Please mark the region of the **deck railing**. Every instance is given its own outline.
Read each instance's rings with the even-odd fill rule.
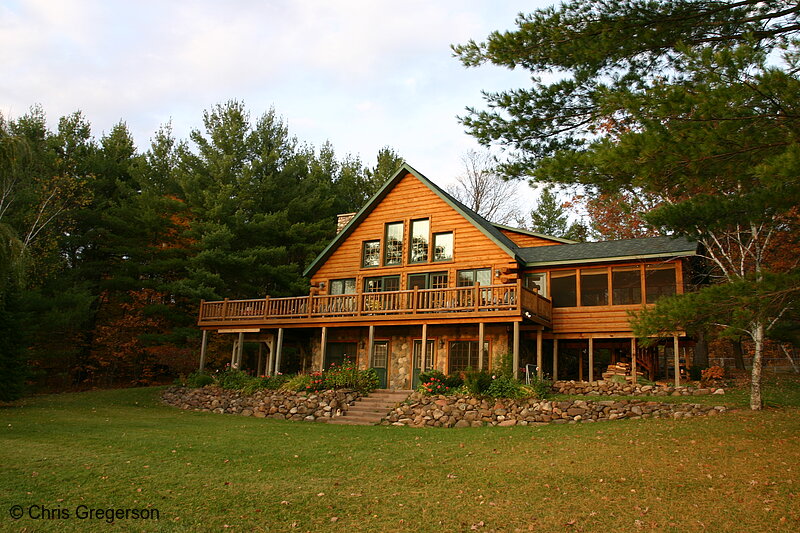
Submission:
[[[524,287],[519,281],[515,284],[433,289],[421,289],[339,295],[315,295],[295,297],[240,300],[202,301],[200,311],[199,324],[239,323],[246,322],[254,323],[278,319],[302,319],[434,314],[445,313],[496,313],[506,315],[520,313],[538,322],[549,322],[551,318],[551,301]]]

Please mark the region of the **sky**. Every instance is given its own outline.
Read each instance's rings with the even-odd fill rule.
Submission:
[[[300,141],[317,146],[329,140],[340,157],[352,153],[373,166],[379,148],[390,145],[411,165],[444,187],[462,172],[461,155],[479,146],[458,121],[467,106],[484,107],[481,90],[496,91],[529,85],[529,73],[490,66],[466,69],[453,56],[449,45],[484,39],[491,31],[513,29],[516,14],[554,3],[550,1],[402,0],[228,0],[0,0],[0,113],[13,119],[40,103],[54,128],[60,116],[80,110],[92,125],[96,138],[124,120],[142,152],[159,126],[171,121],[175,136],[184,140],[192,129],[202,128],[202,111],[232,99],[243,101],[254,119],[273,107]]]

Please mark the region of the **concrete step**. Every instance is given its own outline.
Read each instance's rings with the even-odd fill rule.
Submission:
[[[412,391],[392,391],[383,389],[375,391],[366,396],[359,399],[354,405],[350,406],[346,414],[342,416],[331,419],[328,423],[348,425],[375,425],[381,421],[395,405],[405,400]]]

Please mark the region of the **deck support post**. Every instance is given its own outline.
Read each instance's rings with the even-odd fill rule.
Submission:
[[[236,368],[241,370],[242,366],[243,352],[244,337],[244,333],[240,332],[238,336],[238,341],[236,353]]]
[[[264,360],[264,346],[263,342],[259,342],[258,345],[259,346],[258,353],[258,360],[256,370],[256,376],[260,376],[265,374],[265,372],[262,373],[262,369]]]
[[[543,355],[542,350],[543,332],[541,328],[537,330],[536,346],[537,344],[537,376],[540,381],[543,377]]]
[[[554,337],[553,340],[553,381],[558,381],[558,339]]]
[[[680,383],[679,354],[679,339],[677,335],[673,336],[674,354],[674,385],[676,388],[680,387]]]
[[[520,323],[515,321],[513,324],[513,357],[512,361],[513,367],[513,377],[518,380],[519,376],[519,367],[520,345]]]
[[[372,323],[369,327],[368,339],[367,358],[365,367],[370,368],[373,359],[374,347],[374,339],[375,327]]]
[[[427,370],[426,366],[427,344],[427,323],[423,323],[422,326],[421,351],[420,371],[424,372]]]
[[[234,339],[232,346],[230,366],[231,368],[235,368],[237,363],[236,358],[237,349],[237,345],[238,341]]]
[[[325,359],[326,355],[327,343],[327,327],[322,325],[321,332],[320,366],[319,368],[320,372],[324,371]]]
[[[267,363],[266,374],[271,377],[274,373],[275,346],[275,338],[274,334],[270,336],[270,341],[266,342],[269,353]]]
[[[280,373],[281,363],[281,359],[283,344],[284,328],[278,328],[278,333],[277,344],[275,352],[275,366],[273,375],[276,375]]]
[[[637,370],[637,348],[636,337],[631,338],[631,363],[632,383],[634,386],[638,383]]]
[[[479,366],[479,370],[483,371],[484,367],[484,358],[485,330],[485,326],[484,322],[479,322],[478,327],[478,334]]]
[[[589,382],[594,381],[594,352],[593,339],[591,336],[588,340],[589,344],[588,345],[588,378]]]
[[[208,334],[208,330],[203,330],[202,336],[199,367],[199,371],[203,372],[205,367],[207,347]]]

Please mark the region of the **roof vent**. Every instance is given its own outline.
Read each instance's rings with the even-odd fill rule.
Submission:
[[[337,215],[337,233],[341,232],[341,231],[350,221],[354,217],[356,213],[355,212],[342,214]]]

